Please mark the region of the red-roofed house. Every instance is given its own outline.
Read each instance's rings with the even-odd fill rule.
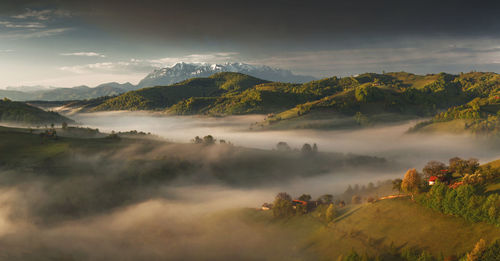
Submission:
[[[432,176],[428,179],[430,180],[428,181],[430,186],[434,185],[435,183],[438,179],[438,177],[436,176]]]

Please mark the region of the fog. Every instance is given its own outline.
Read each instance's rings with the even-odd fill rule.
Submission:
[[[263,120],[264,116],[260,115],[246,116],[235,116],[220,118],[215,118],[195,116],[177,116],[163,117],[159,114],[153,114],[145,112],[102,112],[100,113],[78,114],[73,117],[83,125],[98,128],[102,131],[125,131],[134,130],[150,132],[170,140],[178,142],[188,142],[196,136],[202,136],[210,134],[217,138],[226,140],[240,146],[265,149],[274,149],[277,142],[283,141],[296,148],[300,148],[304,143],[317,143],[322,151],[349,153],[384,157],[402,162],[414,167],[421,167],[428,161],[433,159],[445,161],[452,157],[457,156],[467,158],[473,157],[485,162],[500,158],[500,150],[496,143],[492,144],[491,140],[465,135],[441,134],[406,134],[407,130],[414,125],[417,121],[410,121],[392,125],[358,130],[339,130],[335,131],[313,130],[257,131],[249,130],[250,124]]]
[[[324,131],[301,130],[279,131],[250,131],[250,124],[261,120],[262,116],[238,116],[222,118],[190,117],[167,117],[144,113],[115,112],[77,115],[73,117],[84,126],[99,128],[101,132],[138,130],[155,134],[163,139],[107,142],[96,151],[95,147],[76,146],[53,160],[32,163],[30,157],[18,159],[20,165],[0,165],[0,260],[282,260],[316,260],[317,258],[295,232],[253,215],[260,213],[256,209],[263,203],[272,201],[277,192],[287,191],[295,198],[306,192],[315,198],[323,194],[341,194],[349,184],[365,185],[369,182],[382,181],[402,176],[408,167],[420,168],[429,160],[446,160],[454,156],[475,157],[484,162],[500,157],[500,152],[493,143],[471,136],[406,134],[412,122],[360,130]],[[292,147],[300,149],[303,143],[317,143],[320,153],[312,157],[296,152],[269,151],[280,141],[285,141]],[[189,144],[192,137],[209,135],[229,141],[235,145],[211,145]],[[378,157],[361,157],[355,155],[365,155]]]
[[[195,195],[199,188],[180,188],[175,191],[180,197],[175,200],[155,198],[121,208],[110,213],[63,222],[50,226],[34,225],[28,217],[22,219],[9,216],[9,209],[23,196],[21,191],[14,189],[1,191],[0,234],[0,259],[5,260],[178,260],[255,260],[265,256],[274,260],[288,260],[292,258],[309,259],[305,254],[293,250],[295,242],[288,240],[286,232],[260,224],[253,224],[246,221],[244,217],[220,211],[242,206],[236,202],[244,203],[258,199],[263,199],[260,193],[229,190],[207,186],[200,195]]]

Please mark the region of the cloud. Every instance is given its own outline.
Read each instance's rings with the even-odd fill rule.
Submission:
[[[24,39],[37,38],[48,37],[58,35],[74,29],[72,28],[53,28],[55,29],[35,30],[16,31],[12,32],[0,33],[0,39]]]
[[[55,17],[70,17],[71,15],[70,11],[57,9],[55,10],[48,9],[42,10],[33,10],[28,8],[24,13],[19,14],[11,16],[12,18],[19,19],[31,19],[44,21],[49,20]]]
[[[61,67],[58,69],[65,71],[79,74],[94,73],[108,73],[110,72],[127,74],[125,73],[135,72],[148,73],[157,68],[168,67],[180,62],[195,63],[221,63],[234,61],[240,53],[234,52],[218,52],[214,53],[193,54],[184,56],[174,57],[167,57],[155,59],[131,59],[127,61],[107,62]],[[91,53],[80,53],[80,56],[97,56],[97,53],[92,53],[94,55],[83,55]]]
[[[334,75],[352,75],[366,72],[397,71],[406,71],[418,73],[433,73],[441,71],[456,72],[472,70],[479,66],[487,66],[491,70],[496,61],[500,60],[500,48],[494,44],[483,40],[481,44],[464,41],[458,46],[450,46],[437,40],[430,40],[421,44],[417,41],[413,44],[402,44],[402,46],[371,46],[367,48],[352,48],[314,51],[301,51],[276,53],[272,55],[248,59],[247,63],[262,64],[290,69],[300,73],[304,73],[323,77]]]
[[[163,58],[150,60],[151,64],[155,64],[157,67],[161,67],[170,66],[180,62],[195,63],[222,63],[232,61],[236,59],[239,54],[238,52],[218,52],[214,53],[193,54],[184,56],[176,57],[165,57]]]
[[[60,53],[60,55],[65,56],[77,56],[94,57],[99,57],[103,58],[107,56],[104,55],[99,53],[93,52],[76,52],[72,53]]]
[[[105,62],[89,64],[82,65],[68,66],[58,68],[63,71],[70,72],[78,74],[101,73],[110,73],[127,74],[133,72],[142,72],[144,73],[149,72],[155,68],[150,62],[143,60],[132,59],[128,61],[112,62]]]
[[[0,49],[0,53],[10,53],[15,51],[11,49],[3,49],[5,50]]]
[[[53,9],[36,10],[30,9],[26,9],[26,11],[22,13],[5,17],[7,16],[2,16],[2,20],[0,20],[0,28],[4,27],[0,32],[0,39],[25,39],[47,37],[57,35],[68,31],[74,28],[67,27],[67,21],[61,20],[62,18],[71,16],[70,12],[65,10]]]
[[[0,25],[2,25],[7,28],[45,28],[46,26],[46,25],[39,22],[14,22],[4,21],[0,21]]]

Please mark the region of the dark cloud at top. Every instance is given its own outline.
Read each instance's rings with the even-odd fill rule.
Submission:
[[[317,41],[327,45],[330,40],[340,41],[343,37],[373,36],[377,38],[392,37],[418,37],[434,35],[496,37],[500,31],[499,1],[381,1],[365,0],[343,1],[281,1],[232,1],[224,0],[202,1],[187,0],[179,1],[53,1],[2,1],[0,8],[2,13],[17,12],[26,8],[63,8],[77,14],[86,21],[111,32],[117,32],[136,37],[142,37],[146,40],[154,39],[174,42],[199,41],[250,43],[271,41],[278,42],[286,41],[307,42]]]

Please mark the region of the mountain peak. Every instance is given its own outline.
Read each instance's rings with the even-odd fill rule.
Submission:
[[[286,82],[299,83],[307,82],[316,79],[311,76],[294,75],[291,71],[262,65],[255,65],[238,62],[215,63],[211,64],[207,63],[193,63],[179,62],[169,67],[156,69],[139,82],[138,86],[139,88],[146,87],[168,85],[183,81],[190,78],[199,77],[208,77],[219,72],[236,72],[245,74],[265,80]]]

